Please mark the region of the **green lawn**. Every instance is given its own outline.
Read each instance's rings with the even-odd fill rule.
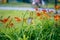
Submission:
[[[9,6],[14,7],[31,7],[33,5],[26,3],[8,3],[4,4],[0,4],[0,6],[8,6],[11,7]]]
[[[7,6],[11,7],[9,6],[14,7],[32,7],[32,4],[30,3],[11,3],[1,4],[0,2],[0,6]],[[48,3],[48,4],[48,8],[53,8],[54,6],[53,2],[52,4],[50,3]],[[42,7],[45,8],[45,6]]]
[[[0,16],[5,16],[3,17],[10,16],[22,16],[21,13],[22,15],[22,11],[16,10],[17,11],[11,10],[0,10]]]

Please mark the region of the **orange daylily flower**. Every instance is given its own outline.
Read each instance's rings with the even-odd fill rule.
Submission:
[[[2,19],[4,20],[0,20],[1,22],[5,23],[9,20],[10,16],[7,18]]]
[[[3,22],[4,24],[4,21],[0,19],[0,22]]]
[[[46,16],[48,18],[52,17],[46,13],[43,15]]]
[[[16,17],[15,16],[15,20],[18,22],[22,21],[21,20],[20,18]]]
[[[59,9],[60,7],[60,6],[57,5],[56,7],[55,5],[55,9]]]
[[[59,14],[59,18],[60,20],[60,16]]]
[[[10,23],[11,28],[14,24],[12,23]]]
[[[38,11],[36,15],[39,16],[41,15]]]
[[[4,20],[0,20],[1,22],[5,23],[9,20],[5,19]]]
[[[3,20],[4,22],[5,23],[9,20],[6,18]]]
[[[55,21],[58,21],[59,19],[59,15],[55,15],[54,17]]]

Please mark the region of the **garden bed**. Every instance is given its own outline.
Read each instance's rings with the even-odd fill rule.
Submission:
[[[13,10],[0,10],[0,40],[60,40],[60,13],[59,15],[57,14],[58,15],[54,14],[53,10],[52,10],[48,12],[45,11],[47,10],[37,11],[37,8],[36,11],[32,11],[28,10],[27,11]]]

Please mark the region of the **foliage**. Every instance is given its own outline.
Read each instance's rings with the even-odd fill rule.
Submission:
[[[23,11],[17,11],[17,14],[14,14],[14,13],[16,13],[16,11],[9,11],[9,13],[6,13],[6,14],[5,13],[3,17],[2,16],[0,17],[0,40],[60,40],[60,18],[56,20],[54,18],[58,18],[53,16],[54,14],[52,14],[50,11],[49,13],[51,13],[51,14],[48,15],[45,11],[41,12],[39,11],[39,13],[40,15],[36,15],[37,14],[37,11],[29,11],[29,10],[23,12]],[[1,22],[1,20],[5,20],[8,19],[8,16],[10,16],[8,21],[6,21],[6,23],[3,22]],[[29,19],[31,19],[30,25],[28,21]],[[2,11],[0,13],[2,13]],[[12,12],[14,12],[13,14]],[[9,13],[11,13],[10,15]],[[11,24],[12,22],[13,24]],[[3,19],[6,18],[6,19]],[[1,14],[1,15],[3,15]],[[6,15],[6,14],[8,14]],[[16,19],[16,18],[18,18]],[[24,18],[26,18],[24,19]],[[17,15],[18,14],[18,15]],[[51,14],[52,14],[52,15]],[[49,16],[50,15],[50,16]],[[19,20],[18,19],[19,19]],[[20,20],[20,21],[19,21]],[[10,25],[11,24],[11,25]],[[12,26],[11,26],[12,25]]]

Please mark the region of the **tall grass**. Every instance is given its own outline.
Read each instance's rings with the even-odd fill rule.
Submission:
[[[9,11],[4,14],[1,14],[1,13],[4,13],[3,11],[0,11],[0,14],[4,17],[0,18],[0,19],[2,19],[8,16],[12,16],[9,18],[13,20],[11,22],[13,22],[14,25],[12,27],[8,26],[6,27],[6,25],[9,25],[10,21],[8,21],[5,25],[4,23],[0,22],[0,40],[60,40],[60,21],[56,21],[54,20],[53,16],[51,17],[51,19],[42,19],[42,20],[37,17],[36,17],[35,12],[33,12],[34,14],[32,17],[33,17],[33,21],[35,22],[33,24],[29,24],[27,22],[24,22],[24,20],[22,20],[21,22],[17,22],[14,18],[16,15],[17,17],[21,17],[21,18],[29,18],[30,16],[31,11],[27,11],[27,12],[25,11],[23,12],[23,11]],[[9,13],[11,13],[9,14]],[[4,16],[3,15],[4,15]],[[24,16],[25,15],[25,16]],[[23,25],[22,25],[23,24]]]

